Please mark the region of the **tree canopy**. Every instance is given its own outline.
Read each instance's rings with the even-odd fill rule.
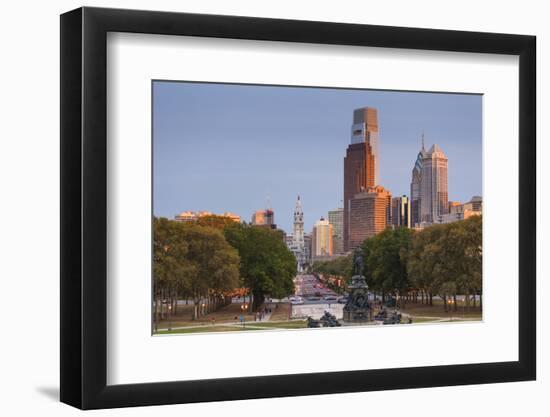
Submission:
[[[431,226],[415,234],[407,258],[407,269],[413,285],[430,293],[437,293],[443,297],[454,296],[458,293],[465,294],[480,294],[482,289],[482,216],[473,216],[465,220],[448,224]]]
[[[239,280],[239,258],[238,253],[232,246],[228,244],[220,230],[191,223],[184,223],[173,221],[163,218],[155,218],[153,225],[153,267],[155,294],[159,298],[169,298],[173,299],[182,296],[193,298],[196,304],[202,299],[214,294],[219,295],[238,286]]]
[[[404,259],[408,251],[411,239],[414,232],[408,228],[403,227],[395,229],[387,229],[372,238],[365,240],[362,246],[365,263],[365,269],[364,273],[370,288],[381,290],[384,293],[401,293],[408,290],[410,286],[407,274],[406,263],[406,259]]]
[[[323,261],[318,261],[314,262],[310,270],[315,273],[325,274],[330,276],[334,276],[346,279],[350,278],[352,274],[352,255],[345,256],[341,256],[331,260]]]
[[[264,300],[266,295],[278,298],[284,297],[294,292],[294,285],[293,281],[296,271],[296,260],[283,241],[280,234],[276,231],[266,228],[234,223],[224,229],[224,234],[229,244],[238,250],[240,258],[240,275],[244,286],[250,289],[253,295],[253,308],[258,307]]]
[[[473,216],[465,220],[447,224],[433,225],[420,231],[414,231],[407,228],[387,229],[373,237],[365,240],[361,246],[365,262],[364,274],[371,289],[381,293],[383,297],[387,294],[400,295],[420,292],[431,300],[433,294],[440,295],[444,300],[448,297],[454,297],[458,294],[481,294],[482,286],[482,216]]]

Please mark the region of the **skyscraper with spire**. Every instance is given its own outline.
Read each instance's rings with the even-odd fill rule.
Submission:
[[[448,213],[448,159],[439,146],[435,144],[427,151],[424,146],[424,134],[422,134],[422,147],[418,155],[412,171],[411,188],[411,201],[412,207],[411,212],[412,222],[412,226],[416,226],[422,223],[433,223],[437,221],[440,216]]]
[[[345,251],[350,250],[349,240],[350,242],[350,201],[356,194],[379,184],[379,133],[377,115],[377,109],[370,107],[366,107],[354,110],[352,127],[351,132],[351,142],[347,149],[344,161],[344,222],[343,238]]]
[[[422,163],[422,168],[420,194],[421,201],[420,208],[420,218],[421,222],[433,223],[437,221],[439,216],[448,213],[448,160],[440,147],[435,143],[429,150],[424,152]]]
[[[421,149],[417,156],[415,164],[413,168],[412,173],[410,196],[411,210],[411,226],[414,227],[421,222],[420,217],[420,189],[421,185],[422,165],[422,161],[425,154],[424,141],[424,131],[422,134],[422,140]]]

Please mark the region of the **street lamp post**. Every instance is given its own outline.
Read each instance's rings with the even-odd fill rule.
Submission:
[[[454,302],[452,298],[450,296],[447,301],[448,306],[450,314],[450,321],[453,321],[452,314],[452,310]]]
[[[247,311],[248,305],[246,304],[242,304],[241,307],[241,319],[243,330],[245,327],[245,312]]]
[[[168,331],[171,331],[171,314],[172,306],[170,303],[168,306]]]

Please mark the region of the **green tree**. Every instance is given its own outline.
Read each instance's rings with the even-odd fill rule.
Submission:
[[[331,260],[327,261],[315,261],[311,268],[312,272],[317,273],[330,275],[335,276],[346,279],[351,277],[352,263],[352,255],[346,256],[341,256]]]
[[[203,216],[198,218],[196,222],[197,225],[211,227],[223,231],[227,227],[235,224],[235,221],[229,217],[216,215],[209,215]]]
[[[373,288],[382,292],[383,296],[389,293],[402,295],[409,291],[410,285],[407,272],[407,261],[405,255],[408,253],[413,231],[407,228],[398,228],[396,229],[387,229],[375,236],[365,241],[362,246],[366,267],[364,273],[368,282]]]
[[[407,262],[407,270],[412,284],[423,291],[429,298],[429,303],[432,304],[432,294],[438,294],[442,297],[447,311],[449,296],[453,299],[454,308],[457,309],[456,296],[459,293],[467,295],[481,293],[482,258],[482,216],[473,216],[466,220],[442,225],[434,225],[414,234],[411,243],[409,252],[406,256]]]
[[[210,227],[201,226],[190,223],[184,223],[181,228],[183,236],[188,245],[188,251],[187,258],[196,265],[196,272],[192,274],[186,284],[187,288],[193,299],[195,307],[194,312],[194,319],[199,315],[199,305],[203,299],[208,299],[213,295],[220,296],[223,292],[230,291],[237,287],[239,283],[239,257],[237,252],[225,239],[221,231]]]
[[[340,256],[334,259],[326,261],[315,261],[311,267],[311,272],[318,274],[325,275],[331,278],[335,278],[340,280],[336,282],[329,280],[326,282],[329,287],[330,288],[338,292],[342,292],[345,288],[345,284],[352,274],[352,255],[348,255],[346,256]]]
[[[188,287],[188,283],[191,278],[196,272],[197,265],[188,258],[189,246],[181,232],[181,224],[162,218],[155,218],[153,222],[153,283],[154,305],[153,320],[156,328],[160,315],[165,314],[162,309],[163,301],[169,299],[171,307],[175,310],[177,307],[177,302],[173,302],[179,294],[185,293]]]
[[[414,232],[406,259],[408,276],[412,286],[420,290],[422,298],[422,302],[426,301],[429,305],[433,305],[433,298],[435,278],[434,269],[435,265],[438,261],[438,247],[437,240],[441,230],[438,226],[434,226],[415,233]]]
[[[240,257],[240,274],[243,286],[250,289],[252,296],[251,309],[255,310],[264,302],[266,294],[280,299],[294,292],[293,278],[296,272],[296,260],[293,254],[288,249],[281,238],[280,234],[270,229],[243,224],[234,224],[224,229],[224,234],[228,242],[237,249]]]
[[[229,291],[237,287],[239,282],[239,257],[237,252],[232,246],[228,244],[220,230],[191,223],[181,223],[161,218],[154,219],[153,240],[154,259],[153,272],[157,311],[160,299],[169,298],[175,311],[178,296],[184,295],[192,298],[195,306],[193,315],[194,319],[200,314],[199,305],[202,300],[208,300],[214,296],[218,297],[224,292]]]

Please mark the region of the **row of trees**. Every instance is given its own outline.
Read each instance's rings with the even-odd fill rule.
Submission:
[[[388,229],[371,238],[365,240],[362,245],[363,254],[365,261],[365,275],[370,289],[380,294],[384,300],[388,295],[399,296],[402,303],[411,300],[417,302],[419,297],[422,303],[433,304],[433,295],[442,296],[447,309],[447,300],[451,296],[455,310],[457,294],[466,295],[468,306],[471,295],[481,294],[482,288],[482,216],[473,216],[466,220],[447,224],[435,225],[416,232],[407,228]],[[315,263],[312,268],[314,272],[348,278],[351,274],[351,257],[342,257],[328,262]],[[476,302],[473,296],[474,307]]]
[[[328,287],[340,294],[345,288],[345,284],[352,274],[352,266],[353,262],[352,255],[348,255],[346,256],[341,256],[335,259],[328,261],[315,261],[309,270],[313,273],[328,278],[325,281]]]
[[[294,256],[287,248],[278,232],[272,230],[239,223],[220,216],[206,216],[195,222],[178,222],[162,218],[155,218],[153,225],[153,264],[154,320],[157,324],[165,303],[176,313],[178,299],[192,299],[194,304],[193,315],[194,319],[206,312],[214,310],[232,301],[231,296],[249,294],[251,299],[250,307],[253,311],[262,304],[266,296],[283,297],[293,292],[293,280],[296,262]]]
[[[428,296],[428,303],[432,305],[432,296],[436,294],[442,297],[447,309],[447,297],[452,297],[454,309],[457,310],[456,294],[465,295],[468,308],[470,304],[470,296],[474,295],[473,300],[473,306],[476,306],[476,295],[482,295],[482,216],[473,216],[465,220],[443,225],[437,225],[427,228],[416,234],[411,240],[408,252],[403,257],[406,264],[407,279],[410,285],[421,292],[424,302],[424,296]]]
[[[237,250],[229,245],[220,231],[210,227],[204,227],[189,223],[181,223],[161,218],[154,220],[153,257],[154,294],[155,298],[154,319],[157,324],[162,311],[162,305],[167,303],[175,314],[177,309],[177,300],[181,298],[192,299],[194,303],[193,318],[197,318],[204,310],[201,304],[208,304],[209,308],[214,308],[225,303],[227,293],[239,286],[239,256]]]

